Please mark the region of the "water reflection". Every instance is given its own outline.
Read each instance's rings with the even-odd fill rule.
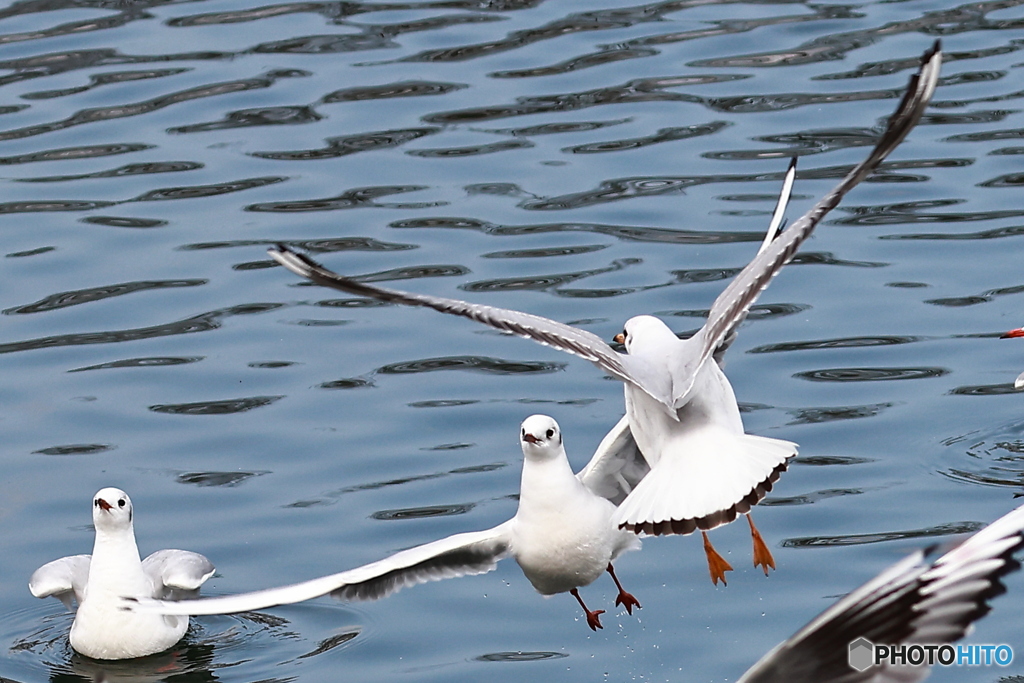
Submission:
[[[51,681],[80,681],[84,682],[105,681],[112,683],[146,683],[155,681],[178,680],[200,683],[221,680],[218,669],[236,666],[251,658],[246,649],[256,642],[262,642],[262,647],[280,647],[282,643],[296,636],[287,629],[289,621],[263,613],[244,613],[227,617],[205,618],[193,621],[183,641],[167,652],[136,659],[116,661],[93,660],[73,652],[66,639],[71,615],[63,614],[61,619],[46,619],[44,627],[12,644],[11,653],[30,652],[41,658],[40,664],[47,670]],[[261,680],[284,683],[285,679],[269,677]]]

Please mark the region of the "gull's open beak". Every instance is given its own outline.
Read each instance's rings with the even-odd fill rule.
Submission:
[[[523,436],[523,440],[529,443],[534,444],[539,443],[540,439],[532,434],[526,432]]]
[[[624,344],[625,340],[624,334],[620,332],[613,337],[613,341],[618,342],[616,343]]]
[[[107,511],[111,510],[113,506],[103,499],[101,498],[97,498],[96,503],[102,510]]]
[[[1009,331],[1001,335],[1001,338],[1007,338],[1024,337],[1024,328],[1018,328]]]

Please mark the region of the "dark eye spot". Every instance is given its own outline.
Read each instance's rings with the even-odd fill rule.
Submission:
[[[118,504],[118,506],[122,508],[124,507],[126,503],[125,499],[119,499]]]
[[[95,507],[99,507],[100,505],[100,501],[99,499],[95,499],[94,501],[94,505]]]
[[[628,334],[625,328],[624,327],[622,334],[624,339],[628,338]]]
[[[547,438],[549,439],[553,437],[554,435],[554,430],[552,429],[548,429],[546,433]]]

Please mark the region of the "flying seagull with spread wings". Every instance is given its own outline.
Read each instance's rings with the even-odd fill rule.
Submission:
[[[545,415],[533,415],[522,423],[520,437],[524,458],[518,510],[513,518],[488,530],[459,534],[399,552],[382,560],[354,569],[291,585],[231,596],[175,601],[148,600],[131,595],[122,609],[149,615],[200,615],[234,613],[299,602],[328,594],[344,600],[374,600],[418,583],[492,571],[501,558],[512,556],[536,590],[545,596],[568,592],[579,602],[591,630],[602,628],[599,617],[605,610],[589,610],[577,589],[590,584],[607,570],[619,591],[615,603],[630,612],[641,604],[622,588],[611,562],[623,552],[640,547],[637,536],[614,525],[615,503],[625,497],[622,486],[639,480],[649,468],[630,440],[607,439],[600,444],[589,468],[574,476],[568,461],[557,421]]]
[[[214,566],[202,555],[184,550],[159,550],[141,561],[134,534],[132,501],[125,492],[115,488],[103,488],[93,498],[94,549],[92,554],[63,557],[43,565],[31,575],[29,590],[36,598],[57,597],[70,609],[77,603],[77,610],[70,632],[70,642],[74,650],[93,659],[115,660],[140,657],[164,651],[180,641],[188,627],[188,616],[166,616],[127,612],[120,608],[123,596],[158,599],[178,599],[197,595],[200,587],[214,572]]]
[[[679,340],[663,321],[645,314],[629,319],[617,340],[625,345],[626,355],[618,352],[591,332],[535,315],[457,300],[385,289],[334,273],[308,257],[281,246],[268,253],[282,265],[317,284],[387,302],[426,307],[468,318],[581,357],[624,383],[629,431],[652,469],[618,508],[616,524],[641,534],[688,534],[700,528],[713,581],[723,580],[730,566],[712,547],[705,532],[747,513],[754,544],[754,563],[767,571],[775,562],[749,517],[750,507],[762,499],[798,449],[792,442],[745,434],[733,389],[716,361],[725,351],[754,301],[824,217],[899,144],[920,119],[936,87],[942,58],[938,42],[923,55],[920,71],[911,78],[906,92],[871,153],[806,213],[775,237],[770,229],[761,250],[714,301],[704,326],[689,339]]]

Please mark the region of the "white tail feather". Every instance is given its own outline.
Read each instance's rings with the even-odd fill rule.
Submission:
[[[639,525],[674,520],[699,519],[725,511],[742,502],[757,487],[769,479],[774,471],[797,452],[797,445],[792,442],[752,435],[732,433],[720,427],[712,426],[690,436],[686,448],[675,457],[661,459],[618,508],[617,524]]]

